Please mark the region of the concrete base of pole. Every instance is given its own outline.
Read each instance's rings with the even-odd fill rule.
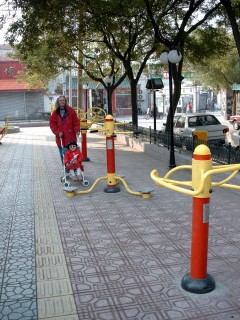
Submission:
[[[120,188],[117,186],[108,186],[104,188],[104,192],[109,193],[115,193],[120,192]]]
[[[185,290],[192,293],[201,294],[208,293],[214,290],[215,288],[215,281],[213,277],[207,273],[206,278],[202,279],[193,279],[190,275],[190,273],[187,273],[182,279],[181,283],[181,287]]]

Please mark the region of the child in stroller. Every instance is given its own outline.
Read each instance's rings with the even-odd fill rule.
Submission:
[[[64,162],[66,170],[68,170],[70,174],[70,178],[72,178],[72,180],[76,180],[81,181],[83,180],[82,172],[84,171],[84,166],[82,165],[83,157],[82,153],[81,152],[77,147],[77,143],[73,141],[68,144],[68,149],[64,155]]]

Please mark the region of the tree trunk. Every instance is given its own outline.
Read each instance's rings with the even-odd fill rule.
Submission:
[[[133,79],[130,79],[131,90],[131,94],[132,112],[132,123],[134,127],[135,125],[136,131],[138,128],[138,117],[137,100],[137,80]]]
[[[236,20],[236,16],[233,10],[233,8],[230,0],[221,0],[221,3],[224,7],[226,11],[231,25],[234,38],[238,52],[240,58],[240,30],[239,32],[238,24]]]
[[[176,64],[172,64],[172,71],[174,88],[173,91],[173,113],[175,114],[179,99],[180,99],[181,93],[181,82],[182,80],[180,76],[179,75],[178,70]],[[166,124],[166,131],[169,131],[170,129],[170,110],[168,110],[168,112]]]

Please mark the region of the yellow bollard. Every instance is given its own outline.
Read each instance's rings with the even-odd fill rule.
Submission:
[[[208,131],[193,131],[192,134],[193,138],[202,142],[207,142],[208,137],[207,132]]]

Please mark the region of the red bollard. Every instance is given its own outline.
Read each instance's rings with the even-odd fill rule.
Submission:
[[[88,127],[87,120],[85,119],[81,119],[80,121],[80,125],[82,129],[81,130],[81,147],[82,151],[81,149],[83,156],[83,161],[90,161],[90,160],[87,155],[87,131]],[[84,130],[85,129],[87,130]]]
[[[208,238],[209,222],[208,218],[209,214],[209,206],[210,198],[201,198],[193,197],[193,204],[192,227],[192,238],[191,261],[191,271],[190,273],[192,278],[199,279],[205,279],[207,272],[207,266],[208,244]]]
[[[118,185],[117,184],[115,169],[115,155],[114,136],[115,138],[114,131],[114,121],[112,116],[111,115],[107,115],[105,119],[105,126],[107,130],[106,137],[106,148],[107,168],[107,187],[104,188],[104,192],[109,193],[115,193],[120,191],[120,189]]]
[[[209,210],[211,187],[212,179],[210,175],[206,180],[203,192],[193,198],[192,223],[192,236],[191,259],[191,265],[190,272],[183,277],[181,284],[182,288],[189,292],[201,294],[210,292],[215,289],[215,282],[212,276],[207,273],[208,238],[209,222]],[[212,168],[211,154],[209,148],[205,145],[198,145],[194,151],[192,162],[192,185],[194,190],[198,189],[201,179],[202,173],[206,172]]]

